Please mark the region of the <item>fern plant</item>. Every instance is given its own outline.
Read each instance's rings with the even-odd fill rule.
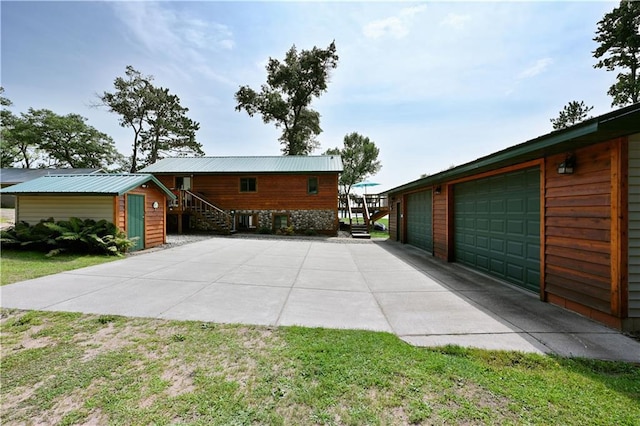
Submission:
[[[85,253],[102,253],[114,255],[118,255],[125,252],[135,244],[134,240],[128,239],[126,235],[112,223],[105,220],[96,221],[91,219],[81,219],[73,217],[68,220],[55,222],[53,218],[43,219],[37,224],[32,226],[25,222],[20,222],[13,227],[0,233],[0,242],[6,247],[43,251],[48,251],[48,256],[53,256],[66,251]]]

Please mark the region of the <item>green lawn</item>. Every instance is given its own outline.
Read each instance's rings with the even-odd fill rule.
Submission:
[[[424,424],[494,424],[633,425],[640,419],[640,367],[632,364],[571,359],[506,352],[469,350],[451,347],[438,350],[412,347],[388,333],[284,327],[276,328],[76,314],[3,310],[0,327],[2,392],[0,398],[3,424],[222,424],[343,424],[347,425]]]
[[[371,230],[370,233],[372,238],[389,238],[388,223],[389,222],[388,217],[384,218],[376,221],[376,223],[384,224],[386,228],[386,231],[379,231]]]
[[[102,255],[62,254],[49,258],[45,256],[45,253],[2,249],[0,256],[0,285],[4,285],[24,280],[98,264],[112,261],[118,259],[118,257]]]

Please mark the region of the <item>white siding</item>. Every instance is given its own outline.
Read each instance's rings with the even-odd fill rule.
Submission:
[[[77,217],[83,219],[92,219],[96,220],[105,219],[111,222],[114,220],[114,196],[64,196],[18,196],[16,221],[23,221],[33,224],[37,223],[42,219],[53,217],[56,220],[67,220],[71,217]]]
[[[640,318],[640,134],[636,134],[629,137],[629,234],[629,317],[634,318]]]

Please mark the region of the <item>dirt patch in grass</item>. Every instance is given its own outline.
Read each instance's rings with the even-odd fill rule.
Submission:
[[[188,366],[174,361],[172,361],[162,374],[162,379],[168,381],[170,384],[166,391],[167,396],[174,397],[187,393],[195,391],[194,379],[194,370]]]

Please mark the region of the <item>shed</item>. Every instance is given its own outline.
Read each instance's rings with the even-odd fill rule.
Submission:
[[[167,200],[176,198],[166,187],[150,174],[86,174],[82,175],[65,175],[45,176],[0,190],[1,194],[12,194],[16,196],[16,222],[23,221],[33,225],[41,220],[52,217],[56,220],[66,220],[73,216],[83,219],[107,220],[113,223],[126,233],[129,238],[138,237],[137,243],[131,251],[157,246],[166,243],[166,210]]]
[[[446,171],[410,182],[388,191],[390,207],[390,238],[422,249],[428,255],[450,262],[456,262],[538,295],[541,300],[565,307],[613,327],[640,331],[640,104],[635,104],[508,148]]]
[[[37,169],[21,168],[2,168],[0,171],[0,188],[4,188],[35,179],[43,176],[52,175],[83,174],[90,174],[103,173],[103,170],[99,168],[62,168],[58,169],[42,168]],[[15,196],[7,194],[5,194],[0,197],[0,204],[2,208],[15,208]]]

